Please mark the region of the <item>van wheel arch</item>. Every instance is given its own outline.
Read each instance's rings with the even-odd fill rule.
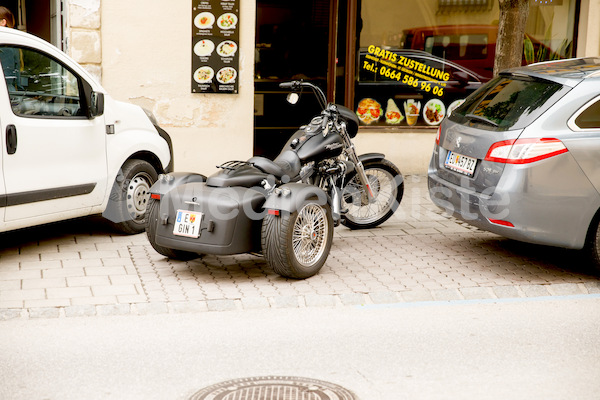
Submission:
[[[110,221],[114,228],[126,234],[136,234],[145,231],[145,219],[146,209],[150,193],[149,189],[155,183],[158,178],[158,174],[162,172],[162,168],[159,170],[149,162],[143,159],[131,158],[123,163],[113,183],[107,205],[105,210],[102,215]]]

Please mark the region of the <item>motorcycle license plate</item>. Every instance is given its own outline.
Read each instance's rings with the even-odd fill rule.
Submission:
[[[177,213],[174,225],[173,234],[178,236],[182,236],[194,238],[198,238],[200,234],[200,225],[203,217],[203,213],[184,210],[178,210]]]
[[[445,167],[468,176],[473,176],[477,161],[477,159],[459,154],[449,151],[445,161]]]

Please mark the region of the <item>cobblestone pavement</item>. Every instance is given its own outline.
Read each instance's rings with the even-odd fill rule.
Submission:
[[[0,320],[16,318],[47,318],[104,315],[169,313],[283,307],[336,307],[386,303],[580,295],[600,293],[600,278],[588,268],[586,259],[581,252],[520,243],[478,230],[442,214],[430,201],[424,176],[408,176],[406,180],[405,195],[400,208],[388,222],[375,229],[352,231],[344,227],[336,228],[333,247],[325,265],[318,275],[302,281],[284,279],[270,270],[261,257],[253,255],[213,256],[186,262],[166,259],[152,249],[144,235],[123,236],[112,232],[100,218],[89,218],[0,234]]]

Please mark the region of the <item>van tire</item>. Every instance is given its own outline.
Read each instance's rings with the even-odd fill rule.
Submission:
[[[115,229],[127,234],[136,234],[144,232],[146,223],[145,218],[146,210],[150,194],[149,189],[157,180],[158,174],[154,167],[149,163],[143,160],[135,159],[130,159],[125,162],[121,168],[113,184],[107,207],[103,214],[112,224]]]

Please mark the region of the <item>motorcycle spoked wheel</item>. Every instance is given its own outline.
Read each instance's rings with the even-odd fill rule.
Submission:
[[[150,198],[148,202],[146,214],[146,233],[151,246],[160,254],[171,259],[185,261],[201,257],[201,255],[196,253],[164,247],[157,244],[155,240],[156,232],[156,228],[159,222],[159,215],[160,203],[154,199]]]
[[[324,264],[329,254],[333,237],[333,221],[330,207],[326,204],[322,205],[317,204],[316,200],[309,200],[299,210],[291,213],[282,211],[279,216],[267,214],[263,221],[261,236],[263,254],[269,266],[278,274],[284,277],[296,279],[304,279],[317,274]]]
[[[392,163],[384,159],[379,161],[368,161],[363,164],[374,198],[369,200],[366,192],[360,183],[359,178],[355,172],[348,176],[346,185],[342,189],[342,209],[347,209],[341,224],[351,229],[366,229],[378,226],[390,218],[399,206],[404,192],[404,182],[400,170]]]

